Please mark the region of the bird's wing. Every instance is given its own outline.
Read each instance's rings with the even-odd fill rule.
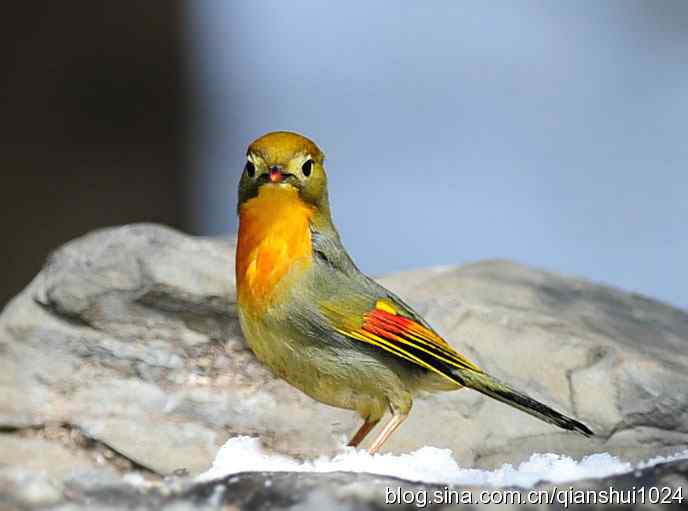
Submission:
[[[431,329],[429,325],[399,298],[359,271],[344,249],[336,231],[324,233],[313,230],[312,234],[313,248],[318,266],[316,274],[320,277],[317,282],[320,296],[329,294],[331,299],[320,305],[321,318],[326,322],[319,327],[324,331],[334,330],[349,339],[369,345],[438,374],[456,383],[463,385],[462,379],[458,373],[463,370],[482,373],[481,369],[451,348],[447,342]]]
[[[394,296],[377,299],[373,306],[361,309],[361,301],[356,300],[328,302],[322,305],[323,315],[328,319],[334,329],[342,335],[380,349],[440,375],[456,383],[462,384],[455,369],[482,372],[480,368],[450,347],[448,343],[426,325],[411,310]]]

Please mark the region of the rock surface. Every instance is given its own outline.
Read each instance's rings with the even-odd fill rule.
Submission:
[[[151,478],[185,468],[192,475],[208,468],[218,448],[233,434],[258,435],[269,449],[303,457],[332,453],[359,424],[353,413],[319,404],[269,375],[243,343],[236,318],[232,243],[194,238],[157,225],[133,225],[94,232],[57,249],[31,284],[5,308],[0,317],[0,476],[36,481],[37,495],[66,492],[65,479],[91,474],[108,481],[133,468]],[[380,280],[421,312],[451,344],[495,375],[587,423],[598,435],[593,440],[565,433],[468,390],[417,399],[411,417],[385,447],[387,451],[405,452],[427,445],[451,448],[462,465],[486,468],[523,461],[533,452],[557,452],[577,457],[602,451],[633,461],[677,452],[688,447],[688,361],[688,313],[644,297],[502,261],[489,261],[456,268],[434,269],[388,276]]]
[[[417,510],[429,506],[433,509],[482,509],[485,504],[499,504],[499,509],[518,509],[530,511],[536,509],[607,509],[610,503],[623,504],[622,509],[664,509],[667,503],[687,510],[688,506],[688,461],[683,459],[630,473],[604,478],[578,481],[573,485],[564,482],[558,485],[540,484],[531,489],[466,486],[448,486],[416,483],[388,477],[367,474],[338,472],[328,473],[260,472],[240,474],[201,484],[172,478],[154,485],[120,481],[116,482],[101,478],[75,478],[67,482],[61,493],[46,479],[32,475],[16,476],[12,481],[0,474],[0,505],[2,509],[30,509],[38,503],[45,509],[64,511],[117,511],[121,510],[162,511],[292,510],[317,511],[335,509],[357,510],[361,511],[387,509],[389,504],[396,504],[395,509]]]

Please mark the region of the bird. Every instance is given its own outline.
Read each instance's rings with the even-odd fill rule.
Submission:
[[[274,131],[259,137],[249,145],[238,188],[238,209],[239,224],[235,263],[239,323],[247,344],[258,359],[277,376],[319,402],[356,412],[363,421],[347,445],[357,448],[389,410],[392,414],[367,449],[370,454],[376,453],[409,415],[415,397],[421,393],[451,391],[468,388],[507,404],[553,425],[588,436],[594,435],[586,425],[553,409],[492,376],[458,352],[403,300],[360,271],[344,247],[332,219],[324,154],[312,140],[296,132]]]

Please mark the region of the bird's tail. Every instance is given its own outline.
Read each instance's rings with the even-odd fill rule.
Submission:
[[[456,379],[462,381],[463,385],[525,412],[546,422],[567,430],[575,431],[589,437],[593,435],[592,431],[584,424],[561,413],[534,399],[485,373],[468,370],[456,370]]]

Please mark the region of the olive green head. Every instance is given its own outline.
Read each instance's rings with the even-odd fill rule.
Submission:
[[[243,170],[239,186],[239,206],[257,195],[260,188],[265,186],[278,187],[292,187],[297,189],[302,200],[319,208],[328,208],[327,189],[327,177],[323,166],[324,154],[311,140],[297,133],[282,131],[265,134],[250,144],[246,153],[247,160]]]

